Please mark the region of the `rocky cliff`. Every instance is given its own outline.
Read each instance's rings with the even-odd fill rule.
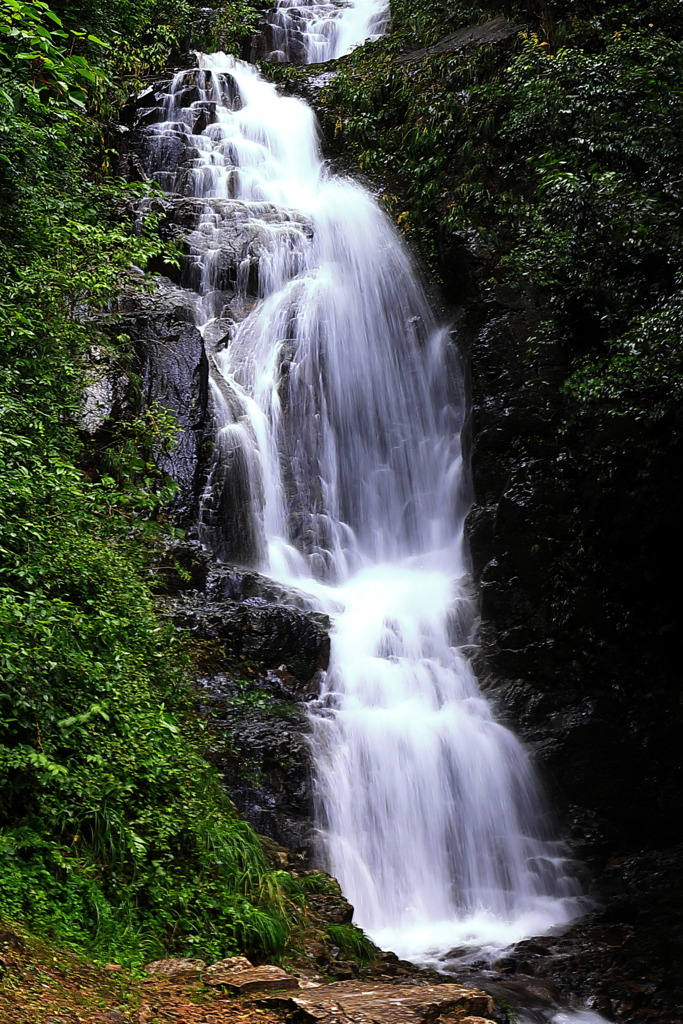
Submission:
[[[577,358],[562,331],[546,331],[552,296],[529,280],[508,273],[509,223],[491,216],[483,227],[435,228],[433,220],[412,233],[419,253],[440,279],[445,311],[466,362],[470,404],[467,434],[474,502],[467,521],[472,573],[480,595],[481,620],[474,659],[481,679],[502,716],[532,745],[576,849],[590,868],[602,908],[565,938],[522,948],[499,967],[503,974],[545,979],[567,994],[594,995],[598,1009],[628,1021],[653,1013],[673,1022],[682,1000],[674,966],[680,957],[681,908],[671,891],[681,862],[680,707],[675,641],[679,601],[670,584],[678,575],[680,548],[676,526],[680,510],[680,441],[660,443],[669,421],[606,424],[577,419],[568,385]],[[326,625],[292,595],[276,592],[253,574],[208,566],[196,548],[190,560],[200,566],[201,591],[163,598],[163,610],[205,645],[196,673],[219,736],[214,752],[233,797],[258,830],[310,858],[312,795],[303,703],[315,693],[316,672],[326,666]],[[148,395],[168,404],[184,430],[168,469],[183,487],[182,514],[191,522],[200,488],[211,473],[208,381],[211,339],[200,339],[180,307],[167,308],[174,284],[165,283],[164,309],[128,315]],[[433,92],[454,90],[441,68],[424,62],[455,51],[469,67],[509,59],[520,25],[496,22],[487,32],[404,55],[406,80],[428,65]],[[320,111],[330,157],[356,174],[351,152],[340,144],[340,123],[357,115],[354,97],[345,111],[341,86],[334,94],[336,69],[285,70],[282,87],[303,93]],[[259,242],[235,222],[235,235],[221,250],[234,253],[222,268],[227,320],[257,295]],[[255,546],[232,484],[215,515],[230,523],[218,554],[227,564],[249,562]],[[196,244],[191,200],[161,206],[163,230],[193,254]],[[123,150],[131,174],[151,174],[137,130],[155,116],[145,93],[128,119],[134,142]],[[391,207],[415,203],[388,164],[373,179]],[[176,282],[188,284],[192,263],[184,263]],[[191,379],[194,407],[182,407]],[[618,455],[607,472],[603,456],[607,450]],[[361,147],[384,145],[381,132]],[[181,338],[182,357],[169,342]]]

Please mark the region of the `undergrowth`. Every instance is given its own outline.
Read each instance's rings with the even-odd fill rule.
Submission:
[[[369,937],[359,928],[351,924],[328,924],[327,933],[330,940],[336,946],[346,955],[361,963],[370,964],[375,960],[377,953],[377,948]]]
[[[529,318],[526,390],[537,393],[539,366],[567,367],[546,417],[554,422],[553,464],[569,467],[577,505],[594,510],[583,521],[576,507],[568,537],[534,536],[532,551],[543,551],[544,581],[535,596],[554,636],[563,635],[567,644],[596,651],[595,621],[602,620],[610,643],[636,627],[644,638],[672,630],[674,613],[666,598],[666,544],[677,567],[683,556],[676,532],[665,538],[649,537],[626,557],[620,534],[639,529],[634,517],[653,495],[645,481],[657,479],[658,508],[674,500],[680,486],[681,406],[683,351],[680,340],[680,291],[683,272],[683,211],[680,170],[683,154],[683,4],[636,2],[612,5],[599,0],[542,4],[393,0],[392,34],[345,57],[320,93],[324,129],[331,147],[354,155],[360,167],[381,184],[386,208],[420,253],[452,303],[485,302],[492,318],[505,312],[496,300],[503,294]],[[505,41],[419,56],[419,51],[457,29],[504,14],[518,26]],[[509,438],[509,459],[538,457],[538,439],[515,434]],[[602,676],[616,680],[618,669]]]
[[[156,469],[154,455],[175,442],[173,420],[159,408],[133,410],[94,459],[78,424],[89,356],[94,346],[118,365],[127,365],[129,344],[109,310],[118,291],[141,278],[130,270],[154,257],[173,261],[175,253],[162,250],[151,221],[133,234],[128,210],[148,186],[130,186],[109,176],[99,122],[85,112],[103,102],[114,72],[140,73],[163,64],[196,11],[190,3],[64,5],[51,12],[44,4],[0,0],[0,32],[0,674],[0,917],[28,921],[33,928],[86,947],[92,956],[134,965],[173,951],[213,959],[242,950],[277,956],[285,945],[293,906],[277,875],[269,870],[254,831],[236,816],[203,752],[206,741],[195,719],[186,674],[187,654],[182,637],[156,617],[146,571],[150,553],[173,529],[163,512],[175,486]],[[236,39],[245,26],[228,20],[245,5],[225,7],[226,32]]]

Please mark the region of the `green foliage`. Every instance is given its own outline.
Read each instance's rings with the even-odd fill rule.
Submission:
[[[395,0],[391,6],[392,19],[391,26],[394,43],[414,45],[416,42],[423,46],[432,45],[449,32],[454,31],[465,26],[495,17],[502,13],[502,5],[494,3],[471,3],[447,0]]]
[[[503,256],[502,269],[512,279],[525,278],[545,296],[555,329],[581,361],[583,379],[597,362],[587,354],[606,345],[616,352],[622,344],[639,347],[636,336],[652,312],[659,325],[669,298],[676,294],[683,265],[680,165],[683,158],[683,44],[649,25],[642,30],[620,29],[604,36],[599,54],[567,47],[554,54],[534,36],[519,37],[511,53],[490,47],[398,65],[389,58],[396,40],[368,46],[347,60],[344,68],[323,93],[329,129],[353,148],[363,169],[380,174],[389,182],[387,201],[402,229],[414,235],[438,276],[448,283],[448,257],[458,230],[476,228],[484,242]],[[453,21],[452,8],[442,9],[441,32]],[[629,392],[631,404],[636,391],[644,396],[643,417],[650,401],[641,385]],[[617,379],[611,378],[611,409],[617,397]],[[652,341],[643,339],[642,350],[651,351]]]
[[[165,254],[151,220],[133,233],[130,205],[148,190],[109,178],[99,154],[100,129],[82,110],[104,79],[71,50],[89,37],[61,27],[84,13],[3,0],[0,168],[0,674],[0,912],[89,947],[98,956],[134,964],[172,950],[214,958],[248,948],[273,955],[283,948],[289,927],[289,899],[266,863],[255,833],[236,816],[203,752],[207,742],[197,722],[185,675],[187,656],[181,636],[156,617],[145,569],[150,551],[171,529],[163,514],[174,487],[155,467],[155,454],[174,443],[175,423],[165,410],[150,407],[111,427],[97,452],[78,429],[91,352],[104,352],[115,365],[126,364],[128,340],[118,334],[116,314],[107,312],[119,291],[141,279],[132,269]]]
[[[332,896],[339,896],[339,890],[338,883],[326,873],[322,872],[314,872],[310,874],[302,877],[299,881],[305,892],[313,894],[318,894]]]
[[[86,90],[89,84],[101,84],[105,79],[104,73],[89,64],[85,58],[72,52],[74,44],[81,38],[100,47],[107,46],[94,35],[76,31],[68,32],[59,17],[41,0],[31,3],[18,0],[0,0],[0,68],[11,77],[12,70],[20,69],[37,92],[66,97],[83,108],[87,98]],[[14,104],[12,93],[3,92],[2,98],[9,105]]]
[[[15,75],[27,82],[44,98],[48,95],[68,98],[82,108],[89,102],[111,113],[113,109],[107,98],[113,87],[116,98],[125,98],[126,85],[118,84],[124,75],[133,87],[143,76],[163,70],[171,59],[192,47],[237,52],[243,39],[255,30],[259,15],[258,7],[247,0],[227,0],[215,11],[209,13],[197,0],[90,0],[57,0],[50,6],[41,0],[0,0],[0,90],[3,74]],[[16,87],[0,94],[8,105],[18,102]]]
[[[361,963],[372,963],[377,956],[377,948],[369,937],[359,928],[352,924],[329,924],[326,929],[330,941],[340,949],[344,955],[349,956]]]
[[[381,183],[387,208],[421,254],[453,303],[477,302],[475,316],[511,322],[529,338],[524,356],[514,350],[512,371],[519,379],[520,426],[503,439],[495,476],[513,465],[534,495],[524,527],[531,551],[529,601],[538,617],[537,646],[547,645],[547,670],[616,689],[634,668],[626,662],[624,635],[639,647],[649,677],[677,688],[672,645],[674,613],[666,593],[670,564],[679,562],[676,520],[680,517],[681,345],[680,283],[683,278],[683,223],[680,168],[683,164],[683,2],[654,4],[640,0],[615,6],[605,2],[481,4],[481,9],[447,0],[395,0],[391,37],[367,45],[342,60],[321,95],[324,129],[331,144],[355,156],[360,166]],[[434,42],[463,25],[503,13],[527,28],[506,42],[397,62],[396,57]],[[481,404],[499,385],[485,359],[474,387]],[[513,400],[510,384],[501,385],[506,402]]]
[[[292,712],[297,712],[297,706],[278,699],[272,694],[255,685],[251,680],[237,679],[235,686],[235,691],[225,704],[228,713],[235,712],[242,714],[251,710],[258,712],[260,716],[266,715],[279,716],[284,716]]]
[[[238,680],[236,684],[236,693],[228,700],[228,708],[236,710],[247,710],[252,709],[265,712],[272,710],[275,703],[273,695],[254,685],[248,680]]]

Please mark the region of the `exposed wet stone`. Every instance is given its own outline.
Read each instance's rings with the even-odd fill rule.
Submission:
[[[161,214],[160,231],[163,238],[186,240],[189,248],[201,253],[208,247],[219,249],[225,267],[234,266],[236,275],[237,263],[246,258],[258,259],[272,251],[272,241],[275,233],[279,239],[284,231],[293,247],[312,237],[312,225],[302,215],[277,208],[268,203],[249,203],[238,199],[159,196],[139,204],[140,213],[150,212]],[[215,219],[210,219],[210,213],[215,213]]]
[[[357,1024],[434,1024],[438,1021],[456,1021],[460,1016],[485,1014],[487,1019],[494,1010],[492,997],[479,990],[452,984],[417,986],[344,981],[307,990],[304,994],[289,997],[285,1005],[292,1008],[297,1020],[307,1024],[331,1024],[348,1021]],[[275,1005],[266,999],[264,1005]]]
[[[209,753],[224,778],[227,790],[246,819],[260,832],[289,847],[296,857],[300,868],[309,864],[314,854],[315,834],[313,830],[312,767],[308,735],[311,725],[304,709],[296,704],[285,704],[267,695],[260,687],[261,679],[235,682],[234,678],[215,676],[198,680],[205,686],[207,707],[211,709],[217,741]]]
[[[261,672],[270,672],[267,682],[271,691],[287,696],[297,695],[300,699],[311,696],[310,685],[317,670],[326,668],[329,656],[328,617],[314,612],[305,612],[280,604],[269,603],[263,598],[248,598],[241,602],[226,599],[215,601],[204,595],[181,596],[162,600],[161,606],[177,625],[204,639],[219,640],[226,657],[236,662],[253,661],[258,663]]]
[[[523,985],[526,977],[554,986],[563,999],[579,999],[611,1019],[628,1023],[652,1019],[672,1024],[683,1019],[683,965],[680,954],[683,931],[683,891],[679,882],[683,869],[683,845],[667,850],[614,858],[600,872],[602,906],[563,934],[521,943],[511,949],[506,957],[496,965],[502,973]]]
[[[446,36],[433,46],[404,54],[396,58],[396,63],[407,63],[419,60],[427,56],[444,53],[457,52],[471,46],[491,45],[507,41],[525,28],[524,24],[515,24],[502,17],[481,24],[463,28]]]
[[[199,980],[207,965],[202,959],[190,959],[170,958],[147,964],[144,969],[148,974],[162,976],[179,983],[190,983]]]
[[[312,821],[311,756],[308,740],[310,725],[305,702],[319,695],[319,673],[327,667],[329,652],[328,616],[306,609],[305,595],[291,591],[252,571],[217,565],[198,552],[194,560],[196,578],[207,592],[183,591],[172,580],[171,593],[159,599],[159,609],[180,627],[187,629],[198,645],[197,681],[216,736],[210,752],[237,807],[259,832],[291,852],[299,869],[310,863],[315,843]],[[192,566],[192,548],[179,555]]]
[[[175,445],[166,453],[160,452],[156,458],[160,469],[171,476],[181,487],[181,494],[176,504],[177,513],[191,517],[196,508],[196,500],[200,489],[201,449],[209,419],[208,363],[201,336],[194,323],[193,311],[186,298],[179,304],[160,295],[160,304],[155,308],[143,309],[121,319],[121,328],[132,336],[138,357],[142,380],[142,406],[150,407],[157,403],[171,413],[179,428]]]
[[[336,924],[351,923],[353,916],[354,908],[340,893],[339,897],[322,894],[309,894],[307,898],[309,908],[313,915],[325,921]]]
[[[94,435],[110,421],[123,419],[128,405],[130,377],[117,366],[113,365],[107,354],[99,346],[92,346],[85,360],[85,385],[82,398],[82,405],[79,421],[79,428],[89,434]]]
[[[297,979],[277,966],[267,965],[256,967],[247,967],[228,968],[215,965],[206,972],[204,979],[205,984],[213,986],[225,986],[241,995],[254,992],[291,990],[299,988]]]

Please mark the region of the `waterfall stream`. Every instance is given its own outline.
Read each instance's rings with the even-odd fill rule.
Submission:
[[[389,0],[333,0],[327,3],[316,0],[278,0],[274,9],[268,16],[272,49],[268,55],[268,59],[275,62],[293,60],[307,64],[323,62],[342,56],[367,40],[377,39],[385,32],[389,19]]]
[[[423,962],[455,947],[493,950],[565,923],[579,912],[579,890],[565,851],[555,839],[530,757],[512,732],[497,722],[472,673],[465,651],[473,633],[475,612],[467,585],[462,526],[468,503],[459,439],[464,408],[457,361],[447,332],[438,326],[399,234],[371,196],[354,182],[329,175],[321,159],[314,114],[301,100],[282,96],[248,64],[218,53],[199,56],[199,69],[176,74],[157,120],[148,127],[153,177],[194,216],[186,283],[198,293],[197,316],[209,352],[217,441],[201,512],[201,539],[221,559],[247,562],[307,595],[312,605],[329,613],[333,623],[331,660],[319,699],[311,709],[321,855],[356,909],[355,919],[379,945]],[[309,60],[335,55],[382,28],[387,7],[369,1],[352,5],[278,6],[283,52],[295,33]],[[239,270],[231,278],[223,255],[229,251]]]

